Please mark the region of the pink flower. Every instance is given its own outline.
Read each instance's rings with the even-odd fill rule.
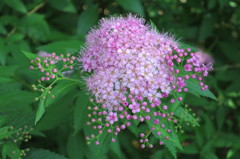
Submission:
[[[118,121],[117,114],[116,112],[110,112],[106,118],[107,122],[108,120],[110,124],[112,124],[117,121]]]
[[[164,122],[176,122],[174,112],[170,112],[172,104],[165,105],[160,102],[168,100],[172,103],[184,100],[181,96],[175,94],[183,93],[188,91],[186,81],[192,78],[198,79],[202,81],[202,77],[207,75],[212,62],[207,56],[202,53],[190,53],[191,49],[181,49],[171,36],[165,34],[161,34],[152,29],[149,25],[145,25],[144,19],[130,15],[126,17],[114,17],[107,19],[102,19],[98,28],[91,30],[86,39],[86,46],[81,53],[80,61],[84,71],[91,72],[89,77],[86,80],[87,89],[94,95],[99,104],[104,105],[103,111],[106,113],[100,119],[105,118],[108,124],[114,124],[116,131],[110,132],[117,136],[121,129],[125,129],[124,119],[129,121],[125,126],[130,126],[130,120],[138,120],[141,122],[153,120],[153,125],[157,126],[158,124],[165,128]],[[118,120],[118,115],[123,121],[124,126],[115,124]],[[202,90],[207,89],[207,86],[201,83]],[[156,119],[149,115],[153,113],[160,119]],[[153,126],[152,130],[156,129]],[[161,146],[164,143],[160,142]]]
[[[129,107],[132,111],[134,113],[140,112],[140,104],[138,103],[132,103],[134,104],[130,104]]]

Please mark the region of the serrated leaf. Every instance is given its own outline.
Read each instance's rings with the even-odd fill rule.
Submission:
[[[98,18],[98,6],[96,5],[92,6],[91,6],[86,10],[81,13],[78,19],[77,28],[77,34],[81,36],[83,38],[90,29],[92,27],[96,24],[97,24]],[[89,18],[90,17],[92,18]]]
[[[151,130],[152,127],[155,127],[155,130],[152,131],[153,135],[157,138],[161,140],[167,147],[171,153],[174,157],[175,159],[176,157],[176,151],[177,153],[176,147],[181,150],[182,150],[182,145],[181,145],[177,135],[174,131],[174,127],[171,122],[170,124],[168,121],[163,120],[160,118],[159,117],[151,116],[151,119],[147,121],[148,126]],[[154,120],[155,118],[156,120],[158,117],[160,121],[162,121],[160,122],[166,126],[163,128],[159,126],[158,127],[154,126],[153,125]],[[165,130],[170,129],[171,131],[171,133],[169,133]],[[157,135],[157,132],[161,132],[161,135]],[[168,136],[168,138],[166,141],[165,137]]]
[[[177,151],[174,144],[171,142],[171,141],[168,140],[164,141],[164,144],[168,149],[175,159],[177,159],[177,154],[176,156]]]
[[[10,78],[0,77],[0,83],[5,83],[14,81],[14,80]]]
[[[29,133],[30,135],[42,137],[46,137],[47,136],[43,133],[39,131],[34,129],[34,130]]]
[[[157,27],[153,21],[151,20],[150,19],[151,28],[155,31],[159,33],[159,31]]]
[[[25,158],[30,159],[67,159],[67,158],[54,152],[49,151],[49,150],[40,149],[36,149],[31,151],[30,151],[29,155]]]
[[[13,75],[14,75],[15,72],[17,68],[18,67],[13,65],[11,66],[0,66],[0,77],[9,77]]]
[[[227,41],[222,41],[218,43],[218,46],[226,57],[232,61],[232,62],[239,63],[240,56],[239,51],[239,47],[237,44],[236,47],[232,47],[232,44]]]
[[[0,127],[1,127],[7,122],[7,118],[5,117],[0,116]]]
[[[25,107],[21,109],[15,109],[14,111],[10,111],[11,114],[8,113],[7,115],[9,118],[8,122],[6,123],[9,125],[13,126],[15,130],[16,129],[26,126],[31,127],[34,125],[35,114],[32,111],[30,107],[31,106],[26,106],[28,107]],[[26,110],[27,109],[29,110]]]
[[[192,52],[196,52],[199,50],[191,45],[187,44],[183,42],[178,42],[179,46],[179,48],[183,49],[190,48]]]
[[[24,55],[30,60],[34,60],[36,57],[40,57],[37,55],[27,51],[21,50]]]
[[[175,112],[182,104],[184,102],[177,100],[173,103],[169,103],[168,106],[169,104],[169,108],[171,112]],[[184,101],[186,94],[184,93],[177,93],[176,95],[176,99],[178,97],[182,97],[183,101]]]
[[[35,129],[39,131],[51,130],[56,128],[57,127],[65,124],[71,120],[72,120],[72,116],[73,110],[72,103],[75,98],[76,98],[77,92],[75,90],[69,92],[53,103],[46,109],[45,113],[41,119],[37,124]]]
[[[46,108],[55,101],[56,101],[61,97],[63,96],[75,87],[76,82],[74,81],[60,81],[51,91],[51,93],[56,97],[52,98],[50,95],[48,96],[47,97],[48,91],[47,89],[44,93],[43,91],[43,96],[47,98],[46,99],[42,99],[41,97],[40,101],[36,115],[35,124],[40,120],[44,113]]]
[[[7,158],[7,147],[5,143],[2,148],[2,158],[5,159]]]
[[[198,154],[199,152],[199,151],[198,147],[194,144],[193,143],[191,144],[187,144],[186,147],[185,145],[183,149],[183,153],[188,154]]]
[[[140,0],[117,0],[117,1],[121,7],[123,7],[125,10],[130,11],[131,11],[140,15],[144,17],[145,15],[143,7]]]
[[[60,81],[51,91],[51,92],[54,96],[54,98],[50,97],[52,96],[47,96],[45,104],[45,107],[47,107],[55,101],[56,101],[63,96],[69,92],[73,89],[75,88],[77,83],[75,81],[71,81],[65,80],[64,81]]]
[[[45,16],[41,14],[33,13],[35,14],[30,14],[23,17],[20,21],[19,27],[18,27],[25,35],[30,37],[32,39],[36,41],[47,41],[47,35],[49,34],[50,30],[49,26],[46,20],[45,21]]]
[[[73,4],[71,0],[60,0],[62,1],[56,0],[48,0],[48,1],[51,5],[53,7],[61,11],[72,13],[75,13],[76,11],[76,9]]]
[[[15,144],[11,142],[7,142],[6,144],[5,142],[3,149],[4,151],[2,155],[4,156],[2,157],[6,157],[7,156],[12,159],[19,159],[20,155],[20,151],[16,145],[17,144]]]
[[[0,39],[0,63],[1,65],[5,65],[6,61],[6,58],[9,51],[9,49],[6,45],[4,40],[2,39]]]
[[[114,158],[116,155],[117,158],[122,159],[126,159],[126,155],[125,157],[124,153],[122,153],[122,152],[119,141],[117,139],[116,142],[112,143],[110,143],[110,152],[111,150],[114,154]]]
[[[67,151],[69,158],[70,159],[80,159],[84,158],[86,151],[86,147],[83,140],[81,135],[79,134],[75,136],[70,135],[68,139],[67,146]]]
[[[6,92],[4,91],[0,92],[0,107],[1,109],[4,108],[16,107],[16,105],[19,107],[23,107],[30,104],[34,99],[35,95],[32,93],[25,91],[16,90],[14,91],[10,91],[12,92],[6,91]],[[9,100],[10,99],[12,100]]]
[[[208,97],[217,101],[217,99],[213,93],[208,89],[204,91],[202,91],[200,86],[197,84],[199,82],[196,80],[190,80],[190,79],[186,81],[188,90],[189,90],[189,94],[190,93],[197,96],[203,96]]]
[[[182,119],[184,122],[188,122],[196,126],[200,126],[199,125],[197,121],[193,116],[194,115],[192,115],[181,107],[180,107],[174,111],[175,115],[179,117],[181,121]]]
[[[45,102],[44,104],[45,100],[44,99],[40,99],[40,103],[39,103],[36,115],[35,120],[35,126],[37,123],[42,117],[45,111]]]
[[[88,113],[87,107],[89,103],[90,96],[88,95],[83,91],[80,92],[82,93],[80,93],[74,109],[74,115],[73,119],[74,118],[73,122],[74,130],[74,134],[75,134],[80,130],[83,128],[86,123],[87,117],[87,111]]]
[[[101,156],[106,156],[107,151],[109,150],[109,146],[110,146],[109,144],[111,139],[111,135],[109,135],[108,131],[107,133],[107,128],[105,127],[102,131],[102,133],[98,136],[97,140],[99,141],[100,145],[101,146],[96,145],[95,142],[96,141],[92,141],[89,145],[90,150],[98,156],[98,155]],[[86,127],[84,130],[85,135],[95,134],[92,132],[96,132],[94,130],[89,128],[90,127]]]
[[[7,5],[13,9],[22,13],[26,13],[27,11],[27,10],[24,4],[21,0],[4,0],[4,1]]]
[[[85,44],[81,41],[78,41],[72,40],[70,41],[61,41],[55,42],[45,45],[41,46],[37,48],[40,51],[44,51],[48,53],[56,52],[54,53],[58,54],[62,54],[69,53],[73,54],[74,53],[79,52],[80,48]]]
[[[7,30],[5,28],[1,23],[0,26],[0,34],[6,35],[7,34]]]
[[[7,131],[9,130],[9,126],[5,126],[5,127],[0,128],[0,140],[11,135],[11,132]]]
[[[214,26],[216,19],[215,17],[207,17],[203,19],[199,30],[199,34],[198,39],[199,41],[204,40],[209,37],[212,33],[212,31],[214,28]]]

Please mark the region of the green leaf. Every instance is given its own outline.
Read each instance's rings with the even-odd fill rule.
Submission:
[[[0,83],[4,83],[11,82],[14,80],[10,78],[8,78],[0,77]]]
[[[214,28],[214,26],[216,19],[215,17],[207,17],[203,19],[201,26],[200,26],[198,39],[199,41],[204,40],[209,37],[212,33]]]
[[[202,116],[204,121],[205,133],[208,140],[209,140],[214,136],[216,131],[215,131],[216,129],[213,123],[213,122],[212,118],[211,120],[208,114],[202,113]]]
[[[10,91],[4,92],[5,91],[0,92],[0,107],[1,109],[4,108],[17,107],[15,106],[19,107],[23,107],[30,104],[34,100],[35,94],[25,91],[16,90],[14,91],[8,92]]]
[[[45,104],[45,107],[47,107],[55,101],[57,101],[62,97],[68,93],[75,88],[77,83],[75,81],[63,80],[64,81],[60,81],[51,91],[51,92],[54,96],[54,98],[50,97],[52,96],[47,96]]]
[[[25,108],[21,109],[17,109],[13,112],[11,112],[11,115],[7,116],[10,118],[8,122],[7,123],[7,124],[13,126],[15,130],[16,129],[26,126],[30,127],[34,126],[34,123],[35,115],[31,109],[29,106],[26,108],[30,109],[26,112]]]
[[[216,112],[216,119],[218,128],[221,129],[223,125],[225,120],[226,120],[226,116],[227,112],[226,113],[226,108],[222,106],[219,106],[219,107]]]
[[[176,116],[177,116],[181,119],[179,120],[190,123],[195,126],[199,126],[198,122],[197,121],[193,115],[191,114],[183,108],[182,107],[178,107],[174,112]]]
[[[175,145],[170,141],[166,140],[165,142],[164,140],[164,144],[168,149],[175,159],[177,159],[177,154],[176,156],[177,152]]]
[[[70,159],[80,159],[84,158],[86,151],[86,147],[84,143],[84,140],[83,140],[81,135],[79,134],[75,136],[71,136],[71,134],[68,139],[67,146],[67,151],[69,158]]]
[[[54,152],[49,151],[49,150],[40,149],[37,149],[30,151],[26,158],[27,159],[67,159],[67,158]]]
[[[140,15],[144,17],[145,15],[143,7],[140,0],[117,0],[117,1],[121,7],[123,7],[125,10],[130,11],[131,11]]]
[[[232,62],[239,63],[239,60],[237,59],[240,59],[239,47],[237,44],[236,47],[233,47],[233,45],[227,41],[222,41],[218,43],[218,46],[227,58],[231,60]]]
[[[198,154],[199,152],[198,147],[194,144],[187,144],[187,145],[183,147],[183,153],[186,154]]]
[[[81,41],[69,40],[71,41],[61,41],[55,42],[45,45],[41,46],[37,48],[40,51],[44,51],[48,53],[56,52],[54,53],[58,54],[70,53],[72,54],[78,52],[79,52],[80,48],[85,44]]]
[[[47,35],[49,34],[50,30],[49,26],[46,20],[45,21],[45,16],[40,14],[35,13],[33,14],[24,16],[20,21],[19,28],[18,26],[19,30],[20,30],[28,36],[33,40],[40,41],[46,41],[47,39]]]
[[[1,116],[0,121],[0,127],[1,127],[6,123],[7,119],[5,116],[5,118]]]
[[[7,147],[5,143],[2,148],[2,158],[5,159],[7,158]]]
[[[114,157],[116,157],[120,159],[126,159],[126,155],[125,157],[124,153],[122,153],[122,152],[119,141],[117,139],[116,142],[112,143],[110,143],[110,152],[111,150],[114,154]]]
[[[176,100],[174,103],[173,104],[169,102],[169,104],[168,104],[170,108],[171,113],[172,112],[174,112],[184,103],[181,101]],[[182,97],[183,101],[184,101],[186,94],[182,93],[176,93],[175,97],[176,95],[176,99],[179,97]]]
[[[232,133],[220,132],[222,133],[218,133],[216,136],[216,140],[215,138],[213,145],[214,143],[214,147],[219,148],[227,148],[225,147],[234,148],[238,148],[238,150],[240,146],[239,139],[240,141],[240,136],[237,134]]]
[[[200,85],[199,87],[198,82],[199,81],[190,79],[186,81],[188,90],[190,91],[188,92],[194,95],[199,96],[201,95],[202,96],[208,97],[217,101],[217,99],[213,93],[208,89],[204,91],[202,91]]]
[[[72,117],[73,109],[72,105],[73,101],[76,97],[77,93],[76,91],[71,91],[64,95],[49,106],[45,111],[45,113],[41,119],[37,124],[35,130],[40,131],[50,130],[62,125],[66,124],[70,119],[72,122]]]
[[[78,19],[77,28],[77,34],[81,36],[81,38],[84,38],[86,33],[90,30],[90,28],[94,26],[96,23],[97,25],[98,19],[98,6],[96,5],[92,6],[91,6],[86,10],[81,13]],[[90,17],[92,18],[89,18]]]
[[[157,32],[160,33],[157,27],[152,20],[150,20],[151,28]]]
[[[210,151],[206,153],[200,153],[202,154],[201,157],[201,158],[206,159],[218,159],[218,157],[214,152],[210,152]]]
[[[10,77],[14,75],[17,68],[18,67],[13,65],[11,66],[0,66],[0,77]]]
[[[1,23],[0,26],[0,34],[6,35],[7,34],[7,30],[5,28]]]
[[[39,57],[39,56],[30,52],[29,52],[22,50],[22,52],[29,60],[33,60],[37,57]]]
[[[155,137],[162,141],[163,141],[164,145],[166,145],[166,146],[169,150],[175,159],[177,158],[176,156],[177,148],[181,150],[182,150],[182,145],[180,143],[178,136],[175,132],[175,130],[173,125],[174,124],[167,121],[162,120],[160,117],[151,116],[151,119],[147,121],[148,126],[151,130],[152,127],[155,127],[155,130],[153,131],[152,132]],[[154,119],[158,119],[157,118],[166,126],[163,128],[159,126],[160,127],[153,126],[154,120]],[[169,133],[168,134],[167,129],[170,129],[171,131],[171,133]],[[161,135],[157,135],[157,132],[161,132]],[[167,136],[169,137],[166,141],[165,137]]]
[[[12,159],[19,159],[20,155],[20,151],[16,145],[17,144],[15,144],[11,142],[8,142],[3,145],[2,154],[3,158],[7,158],[5,157],[7,156]]]
[[[24,4],[21,0],[4,0],[5,3],[11,8],[22,13],[26,13],[27,11],[27,10]]]
[[[196,52],[199,50],[191,45],[187,44],[183,42],[178,42],[180,46],[178,47],[182,49],[190,48],[192,52]]]
[[[9,132],[9,126],[4,126],[6,127],[0,128],[0,140],[6,137],[9,137],[11,134],[11,132]]]
[[[5,65],[6,61],[7,54],[9,53],[9,49],[8,48],[5,44],[4,40],[0,39],[0,63],[1,65]]]
[[[47,89],[44,93],[43,91],[43,97],[46,97],[46,99],[40,99],[40,101],[36,115],[35,124],[40,120],[44,113],[46,108],[55,101],[56,101],[63,96],[73,89],[76,85],[75,81],[60,81],[51,91],[51,93],[55,96],[53,99],[51,95],[47,96],[48,92],[48,90]]]
[[[210,10],[214,8],[216,6],[217,2],[216,0],[209,0],[208,3],[208,9],[210,9]]]
[[[89,147],[92,153],[96,154],[98,156],[106,156],[107,151],[108,153],[109,147],[110,145],[109,144],[111,139],[111,135],[109,135],[108,131],[107,133],[107,128],[105,127],[102,131],[102,133],[97,137],[99,138],[97,138],[100,144],[100,146],[96,145],[94,139],[89,145]],[[84,130],[85,135],[95,134],[94,133],[95,131],[88,127],[87,126]]]
[[[45,111],[45,107],[44,103],[45,105],[45,100],[44,99],[40,99],[40,104],[39,102],[38,108],[35,119],[35,126],[37,123],[42,117]]]
[[[225,7],[228,3],[228,0],[218,0],[218,2],[220,6],[221,9]]]
[[[84,127],[88,118],[87,117],[87,111],[88,113],[87,107],[89,103],[90,97],[90,96],[86,94],[87,93],[82,90],[78,96],[79,96],[74,109],[74,115],[73,119],[74,118],[73,122],[74,130],[74,134],[75,134]]]
[[[56,0],[48,0],[48,1],[52,7],[53,7],[61,11],[72,13],[75,13],[76,11],[76,10],[71,0],[60,0],[62,1]]]

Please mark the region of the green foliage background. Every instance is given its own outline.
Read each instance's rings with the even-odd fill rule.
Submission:
[[[99,18],[117,14],[126,14],[132,12],[154,22],[159,30],[173,34],[178,39],[193,45],[211,54],[215,62],[214,68],[207,80],[212,90],[217,97],[217,101],[213,101],[206,98],[201,98],[191,95],[187,95],[186,100],[192,110],[200,119],[200,127],[186,127],[186,131],[179,137],[184,149],[177,154],[178,158],[183,159],[199,158],[204,159],[238,159],[240,155],[240,83],[240,2],[236,0],[145,0],[88,0],[84,1],[78,0],[0,0],[0,147],[1,153],[0,158],[6,158],[7,154],[11,158],[15,158],[20,149],[30,148],[25,159],[51,159],[112,158],[116,159],[133,158],[167,159],[172,157],[166,148],[156,148],[152,150],[141,150],[137,141],[132,133],[127,131],[121,134],[117,143],[104,145],[100,151],[93,145],[87,146],[83,135],[86,119],[84,115],[87,113],[86,107],[88,103],[88,97],[82,89],[75,87],[62,88],[61,93],[56,87],[56,99],[48,102],[49,105],[43,117],[35,127],[34,123],[38,103],[33,101],[39,94],[32,89],[31,84],[37,83],[38,73],[29,70],[29,60],[23,55],[22,50],[38,53],[40,51],[63,53],[70,52],[78,52],[84,42],[84,38],[89,29],[98,23]],[[14,133],[19,129],[28,129],[34,127],[29,141],[14,143],[10,136],[17,138]],[[71,78],[80,78],[77,70]]]

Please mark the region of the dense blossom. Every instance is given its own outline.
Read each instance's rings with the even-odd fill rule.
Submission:
[[[131,120],[137,120],[141,122],[150,121],[154,116],[153,126],[150,132],[155,131],[160,136],[159,128],[165,128],[165,123],[160,120],[164,119],[169,122],[177,122],[173,112],[167,110],[172,105],[162,105],[162,99],[169,99],[170,103],[174,103],[175,100],[182,101],[182,97],[176,93],[188,91],[186,79],[199,79],[199,84],[204,91],[208,86],[202,82],[202,77],[206,76],[212,65],[204,53],[192,53],[190,48],[184,49],[180,48],[177,42],[171,36],[159,33],[148,25],[146,25],[144,20],[131,15],[126,17],[113,17],[109,19],[102,19],[99,27],[94,29],[88,34],[86,42],[86,47],[82,52],[81,62],[84,70],[91,73],[90,77],[86,79],[88,89],[94,96],[96,102],[100,108],[93,108],[93,113],[88,115],[92,119],[86,124],[98,124],[94,121],[100,121],[105,124],[104,126],[109,127],[108,132],[117,135],[123,129],[131,125]],[[139,140],[143,149],[148,140],[144,133],[139,136],[145,140]],[[97,126],[93,126],[93,129],[98,129],[98,133],[102,134],[102,123]],[[162,138],[161,145],[170,137],[165,134]],[[172,131],[168,129],[166,131],[169,135]],[[153,144],[149,144],[149,148],[153,148]],[[96,138],[92,134],[89,138]],[[121,123],[119,119],[124,119]],[[95,117],[97,113],[97,111],[99,116]],[[109,126],[115,124],[115,127]]]

